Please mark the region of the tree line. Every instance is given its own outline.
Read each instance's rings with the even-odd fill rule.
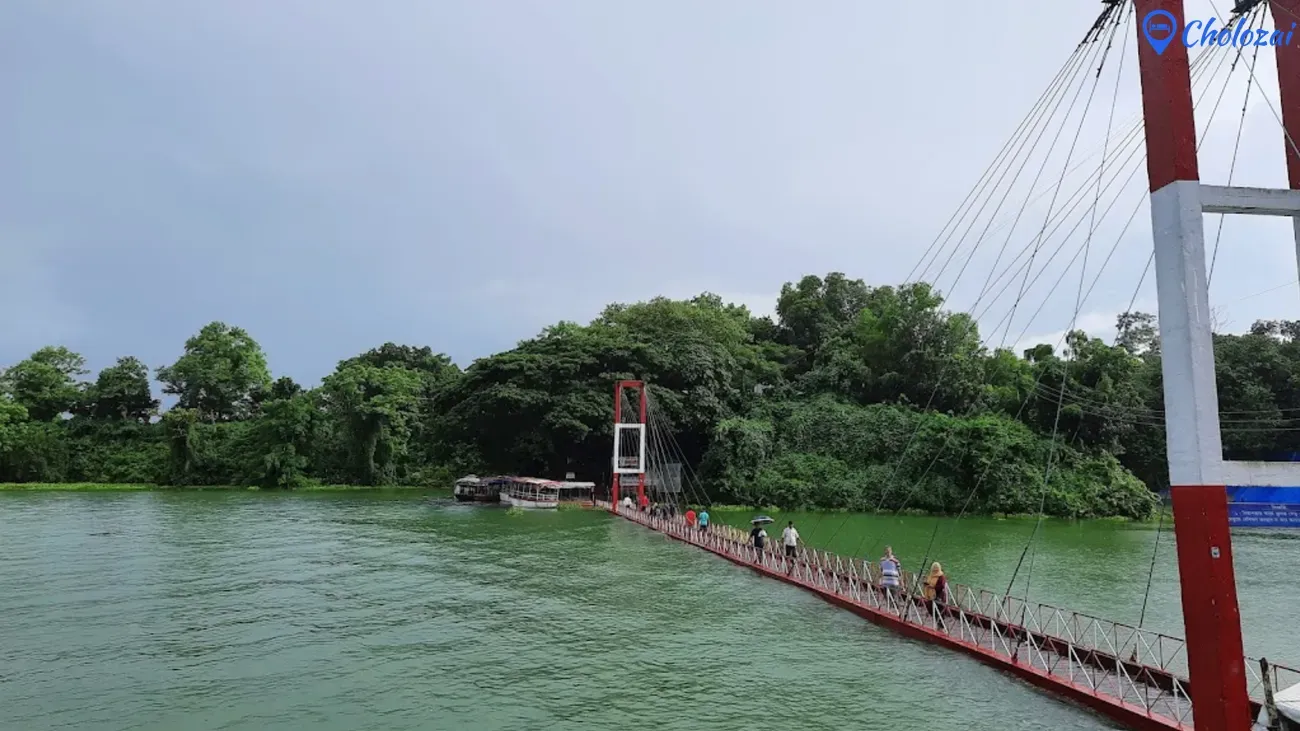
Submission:
[[[986,348],[969,316],[944,310],[942,298],[926,283],[875,287],[835,272],[788,283],[781,290],[774,317],[759,317],[714,295],[610,305],[589,325],[561,321],[513,348],[478,360],[463,370],[432,348],[387,343],[342,362],[313,389],[272,374],[260,345],[244,329],[214,321],[188,340],[176,361],[152,372],[176,405],[160,413],[148,365],[126,356],[88,380],[84,357],[61,346],[45,347],[0,373],[0,482],[86,482],[297,487],[315,483],[446,486],[457,473],[515,473],[562,477],[567,472],[606,483],[610,464],[613,381],[638,378],[649,382],[656,411],[713,501],[786,507],[1024,513],[1145,518],[1157,507],[1155,492],[1166,486],[1160,356],[1155,317],[1140,312],[1120,315],[1114,345],[1074,331],[1060,353],[1045,343],[1020,353]],[[1300,322],[1256,322],[1247,334],[1215,335],[1225,449],[1234,458],[1271,459],[1300,451]]]

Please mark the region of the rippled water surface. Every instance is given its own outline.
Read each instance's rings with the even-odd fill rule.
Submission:
[[[318,729],[331,731],[600,729],[674,731],[740,728],[1037,730],[1113,728],[1112,724],[961,656],[893,635],[801,592],[604,514],[570,511],[513,514],[415,494],[138,493],[123,494],[0,493],[0,731],[74,728],[85,731]],[[1109,602],[1125,612],[1140,604],[1153,533],[1111,526],[1095,529],[1048,528],[1037,558],[1044,600]],[[1025,525],[974,521],[945,545],[968,574],[987,571],[1023,541]],[[1258,592],[1279,585],[1271,599],[1298,606],[1294,583],[1244,577],[1242,605],[1253,639],[1296,625],[1295,606],[1258,630]],[[1296,565],[1298,542],[1248,536],[1238,540],[1238,568]],[[1162,551],[1152,612],[1166,622],[1178,614],[1171,552]],[[916,519],[887,524],[895,547],[922,552],[933,523]],[[800,515],[801,524],[833,541],[829,521]]]

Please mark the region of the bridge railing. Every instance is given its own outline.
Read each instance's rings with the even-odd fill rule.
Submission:
[[[1182,638],[1040,603],[951,582],[943,602],[927,602],[920,598],[921,579],[912,572],[903,571],[902,586],[911,591],[885,591],[880,584],[879,568],[874,562],[849,558],[811,548],[801,548],[793,559],[785,555],[782,547],[769,542],[760,554],[751,544],[748,534],[729,525],[713,525],[706,532],[685,524],[681,518],[658,518],[636,511],[625,517],[718,553],[784,573],[793,580],[913,624],[980,647],[1084,687],[1173,720],[1176,725],[1191,725],[1191,706],[1188,693],[1186,643]],[[1248,690],[1255,703],[1264,702],[1264,685],[1259,662],[1246,658]],[[1300,671],[1280,664],[1268,668],[1274,690],[1280,690],[1300,682]]]
[[[1271,688],[1275,692],[1300,684],[1300,669],[1274,664],[1270,662],[1268,666],[1268,678]],[[1265,694],[1265,677],[1261,670],[1261,664],[1259,660],[1246,658],[1246,671],[1248,690],[1252,700],[1262,704]]]

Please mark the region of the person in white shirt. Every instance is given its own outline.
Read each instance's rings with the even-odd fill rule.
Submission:
[[[630,511],[634,509],[634,504],[630,496],[624,496],[621,502],[621,506],[622,508]]]
[[[800,540],[799,534],[792,521],[790,521],[784,530],[782,536],[785,555],[792,558],[795,557]]]

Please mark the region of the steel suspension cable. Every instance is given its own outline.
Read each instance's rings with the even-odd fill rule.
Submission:
[[[994,463],[990,461],[981,474],[968,494],[949,534],[956,530],[956,525],[966,513],[974,497],[987,477]],[[1033,386],[1022,401],[1013,419],[1015,421],[1019,421],[1031,398],[1033,398],[1034,391],[1041,383],[1042,378],[1046,375],[1046,369],[1040,369],[1037,375]],[[1128,220],[1123,230],[1117,238],[1115,246],[1111,248],[1112,255],[1122,239],[1124,234],[1131,224],[1145,199],[1143,198]],[[1091,294],[1111,257],[1109,255],[1102,264],[1092,282],[1085,297],[1085,301]],[[1129,305],[1130,312],[1140,289],[1151,264],[1151,259],[1149,258],[1147,266],[1142,275],[1134,292]],[[1202,54],[1197,59],[1198,63],[1194,63],[1194,69],[1199,72],[1203,72],[1208,65],[1202,62],[1209,56],[1206,54]],[[1046,303],[1045,299],[1035,314],[1026,325],[1025,330],[1021,332],[1019,339],[1023,339],[1029,327],[1042,309]],[[1219,65],[1216,69],[1215,73],[1209,74],[1212,79],[1217,73],[1217,69],[1222,67],[1222,61],[1227,56],[1221,56]],[[1227,86],[1226,79],[1225,84],[1218,98],[1220,103]],[[1219,106],[1216,102],[1215,111],[1211,115],[1210,121],[1212,122]],[[1203,143],[1208,133],[1208,128],[1200,141]],[[1058,348],[1065,339],[1065,333],[1061,338],[1061,342],[1058,342]],[[1066,272],[1073,264],[1073,260],[1067,267]],[[1063,272],[1061,278],[1058,278],[1058,285],[1065,272]],[[931,545],[933,545],[934,535],[932,535]],[[928,548],[926,554],[931,555],[930,551]],[[921,568],[924,569],[924,561]],[[925,559],[928,560],[928,555]]]
[[[663,433],[667,435],[667,445],[671,453],[675,452],[684,470],[689,474],[689,478],[696,483],[700,493],[708,506],[712,507],[712,502],[702,484],[698,481],[698,476],[690,465],[683,450],[670,429],[665,429]],[[657,414],[659,410],[655,407],[648,406],[650,413]],[[655,404],[655,399],[648,395],[648,404]],[[662,415],[656,418],[663,419]]]
[[[1065,166],[1068,168],[1069,161],[1073,155],[1082,132],[1089,108],[1097,90],[1101,77],[1099,69],[1084,107],[1084,112],[1081,118],[1069,150],[1067,153]],[[1054,208],[1057,198],[1054,194],[1048,208],[1048,213],[1039,234],[1040,239],[1046,231],[1049,224],[1051,211]],[[1007,331],[1009,331],[1011,324],[1014,320],[1015,316],[1016,305],[1013,305],[1011,315],[1008,320]],[[1032,269],[1034,257],[1037,255],[1038,247],[1036,247],[1034,253],[1030,258],[1029,269]],[[1059,187],[1064,181],[1064,169],[1061,178],[1058,184],[1057,192],[1059,192]],[[1080,285],[1080,294],[1082,291],[1083,274],[1081,274]],[[1114,34],[1118,28],[1118,24],[1116,24],[1111,37],[1113,41]],[[1021,295],[1022,297],[1024,293],[1024,282],[1022,282]],[[1108,43],[1106,50],[1107,55],[1111,47]],[[1111,5],[1107,9],[1119,7],[1118,5]],[[1106,54],[1103,53],[1102,62],[1104,64]],[[1026,271],[1026,282],[1028,278],[1028,268]],[[1018,305],[1020,297],[1017,297],[1016,304]],[[1085,252],[1087,247],[1085,243]],[[1077,311],[1075,315],[1077,319]]]
[[[906,277],[904,282],[910,282],[922,263],[926,262],[937,245],[942,250],[965,217],[965,212],[982,193],[996,170],[1000,168],[1003,159],[1023,132],[1028,133],[1026,126],[1037,116],[1039,109],[1045,102],[1059,79],[1066,74],[1077,54],[1077,49],[1062,66],[1026,116],[1021,121],[1016,130],[1003,146],[993,161],[984,171],[974,187],[967,193],[965,197]],[[929,264],[916,279],[923,279]],[[948,232],[947,238],[943,237],[945,232]],[[947,231],[952,226],[952,231]]]
[[[1106,265],[1114,255],[1128,230],[1131,226],[1142,206],[1148,200],[1144,194],[1138,199],[1137,204],[1129,217],[1102,265],[1089,287],[1089,296],[1095,288]],[[1044,266],[1034,278],[1030,286],[1037,282],[1038,278],[1045,272],[1047,267],[1060,253],[1063,249],[1065,242],[1081,224],[1081,221],[1066,234],[1066,239],[1060,244]],[[1224,94],[1231,79],[1230,73],[1225,79],[1224,85],[1221,89],[1218,99],[1208,121],[1212,124],[1216,115]],[[1027,332],[1028,328],[1041,312],[1048,301],[1045,299],[1028,323],[1018,339],[1022,339]],[[1065,273],[1073,263],[1073,259],[1056,281],[1050,291],[1054,291],[1063,279]],[[1223,63],[1227,58],[1226,54],[1220,54],[1220,63],[1216,68],[1215,72],[1210,75],[1211,79],[1217,74],[1218,69],[1222,69]],[[1107,210],[1102,215],[1104,218],[1119,200],[1119,195],[1107,206]],[[1138,165],[1130,174],[1128,180],[1126,180],[1125,185],[1134,177],[1141,168]],[[1202,135],[1198,147],[1203,143],[1208,136],[1209,125],[1208,124],[1206,130]],[[995,330],[1003,324],[1006,320],[1005,314],[1003,319],[999,320],[993,329]],[[1154,250],[1148,260],[1147,269],[1151,265],[1154,255]],[[979,313],[978,319],[982,319],[987,312],[987,308]],[[1198,61],[1207,57],[1206,53],[1198,57]],[[1204,69],[1206,65],[1202,64],[1199,69]],[[1193,107],[1199,106],[1200,99]],[[1146,272],[1145,271],[1141,280],[1145,279]],[[1134,298],[1135,302],[1137,292],[1135,289]],[[1139,290],[1142,282],[1139,281]],[[1113,182],[1115,178],[1111,178]]]
[[[1042,138],[1036,137],[1033,144],[1026,153],[1024,159],[1016,169],[1015,173],[1008,185],[1005,193],[999,198],[996,206],[991,214],[980,237],[976,239],[970,254],[966,257],[965,262],[953,281],[951,288],[955,289],[969,263],[974,259],[974,255],[987,236],[988,230],[1008,198],[1017,181],[1027,165]],[[934,274],[933,279],[937,287],[941,282],[943,274],[960,249],[961,239],[952,253],[939,270]],[[1057,97],[1050,113],[1044,121],[1048,123],[1055,117],[1056,113],[1065,97],[1064,92],[1069,86],[1061,88],[1061,95]],[[1011,225],[1011,229],[1008,233],[1007,242],[1011,238],[1020,215],[1025,209],[1027,202],[1021,206],[1020,211]],[[1086,57],[1080,57],[1081,61],[1076,70],[1080,72],[1091,66]],[[1050,157],[1051,151],[1055,144],[1055,138],[1049,149],[1043,164],[1039,170],[1040,175],[1043,168]],[[995,191],[1000,187],[1010,169],[1008,168],[999,179]],[[972,220],[962,240],[969,234],[978,218]],[[1032,192],[1037,183],[1038,178],[1036,177],[1029,187]],[[1073,107],[1073,101],[1065,114],[1067,120]],[[1004,250],[1007,244],[1005,241],[1003,247]]]
[[[988,470],[987,467],[979,480],[977,480],[976,485],[968,495],[967,499],[963,505],[962,513],[963,515],[970,505],[971,500],[974,496],[983,480],[987,477]],[[1195,70],[1199,72],[1203,72],[1207,66],[1203,63],[1208,56],[1206,54],[1202,54],[1202,56],[1198,57],[1197,61],[1202,62],[1200,63],[1194,64]],[[832,533],[831,539],[833,539],[835,535],[837,535],[839,530],[847,523],[848,517],[841,521],[840,527],[836,529],[836,532]],[[1027,399],[1026,401],[1022,402],[1020,410],[1022,412],[1027,403]],[[909,440],[908,447],[905,447],[904,453],[906,453],[907,449],[910,445],[912,440]],[[917,433],[916,432],[913,433],[913,439]],[[1094,279],[1094,287],[1096,283],[1096,279]],[[1091,292],[1092,288],[1091,286],[1088,291]],[[887,495],[881,497],[887,499]],[[1099,277],[1101,272],[1099,270],[1098,277]],[[1019,411],[1016,417],[1019,418]],[[896,466],[895,473],[898,471]],[[882,498],[881,504],[883,505],[883,500]],[[1132,218],[1131,216],[1130,221],[1131,223]],[[901,457],[900,459],[900,466],[901,464]],[[1108,262],[1109,258],[1108,256],[1107,260]],[[1216,74],[1211,74],[1212,76]],[[1112,249],[1113,254],[1114,249]],[[937,392],[938,385],[936,389]]]
[[[673,457],[668,445],[668,438],[671,434],[671,430],[664,422],[664,417],[659,413],[660,411],[651,399],[647,393],[647,418],[656,437],[657,448],[662,459],[662,466],[660,470],[660,479],[665,478],[667,466],[672,463]],[[686,488],[691,491],[691,500],[699,500],[689,482],[685,482]],[[684,509],[686,504],[687,494],[683,489],[680,493]],[[683,482],[680,478],[681,472],[679,465],[678,476],[679,484]]]
[[[957,240],[935,273],[930,275],[928,265],[918,279],[940,283],[943,273],[959,253],[975,225],[996,198],[997,203],[980,237],[976,240],[970,253],[966,255],[968,262],[982,244],[1006,199],[1010,197],[1015,185],[1059,110],[1068,90],[1072,87],[1090,65],[1098,50],[1092,47],[1086,51],[1078,47],[1068,63],[1068,73],[1063,76],[1064,83],[1057,83],[1062,77],[1053,80],[1053,86],[1048,89],[1046,101],[1032,129],[1035,133],[1032,138],[1026,136],[1014,154],[1006,159],[1007,165],[974,216],[970,219],[965,231]],[[999,190],[1014,167],[1015,173],[1006,189],[998,195]],[[1023,150],[1024,158],[1017,166],[1015,161],[1019,159]],[[934,263],[942,251],[936,253]]]
[[[1102,182],[1106,165],[1106,158],[1109,147],[1111,134],[1113,127],[1115,111],[1117,107],[1119,88],[1124,66],[1125,54],[1121,53],[1119,64],[1115,76],[1115,82],[1110,111],[1108,115],[1106,132],[1103,144],[1101,159],[1098,166],[1096,194],[1090,212],[1090,222],[1088,240],[1090,241],[1096,230],[1096,210],[1099,206],[1102,193]],[[935,518],[935,524],[918,568],[914,575],[918,578],[923,575],[926,564],[930,558],[943,518],[940,516]],[[1107,53],[1109,51],[1119,30],[1119,25],[1117,24],[1112,27],[1112,32],[1107,42]],[[967,499],[963,504],[962,510],[957,519],[959,520],[969,504],[970,497],[974,495],[973,489]],[[1126,32],[1133,14],[1125,13],[1123,27]],[[925,478],[938,459],[937,455],[920,479]],[[1087,265],[1086,243],[1082,271],[1086,273]],[[1102,69],[1098,68],[1098,80]],[[1004,340],[1002,345],[1006,345]]]
[[[1246,88],[1236,134],[1226,186],[1232,186],[1234,176],[1251,92],[1254,85],[1248,82]],[[1207,291],[1211,285],[1225,221],[1227,214],[1220,214],[1210,264],[1207,275]],[[1249,69],[1250,68],[1252,74],[1258,60],[1259,47],[1256,45]],[[1256,15],[1261,15],[1262,6],[1259,6],[1255,15],[1252,15],[1252,22],[1248,23],[1246,27],[1250,28]]]
[[[1063,249],[1065,243],[1074,232],[1082,225],[1082,221],[1078,221],[1070,230],[1052,255],[1043,266],[1038,275],[1035,275],[1030,284],[1031,287],[1037,280],[1042,275]],[[1013,277],[1023,271],[1025,271],[1025,264],[1021,264],[1012,269],[1016,262],[1020,260],[1024,255],[1030,251],[1030,247],[1028,244],[1020,254],[1016,256],[1002,275],[999,275],[996,281],[1001,282],[1003,277],[1009,274]],[[1142,206],[1147,200],[1145,195],[1139,198],[1129,219],[1111,251],[1111,256],[1121,242],[1123,234],[1131,225],[1140,211]],[[1141,150],[1140,138],[1133,137],[1133,141],[1139,142],[1129,153],[1125,164],[1125,169],[1128,163],[1132,161]],[[1134,166],[1120,189],[1128,185],[1141,169],[1141,165]],[[994,298],[987,306],[976,315],[976,319],[983,320],[989,309],[1001,298]],[[1079,197],[1066,213],[1072,213],[1082,202],[1082,189],[1070,198]],[[1214,72],[1210,75],[1212,79],[1217,73],[1218,69],[1222,68],[1224,62],[1228,57],[1224,54],[1220,54],[1220,61]],[[1008,315],[1004,315],[995,325],[993,329],[995,331],[1001,327],[1004,322],[1008,322]],[[1110,182],[1105,185],[1108,191],[1123,172],[1119,172],[1112,177]],[[1054,236],[1056,231],[1066,222],[1063,216],[1049,235]],[[1109,211],[1119,200],[1119,194],[1114,198],[1107,208],[1107,213],[1103,213],[1103,218],[1107,215]],[[1217,114],[1218,106],[1217,102],[1215,108],[1211,115],[1210,119],[1211,123]],[[1194,70],[1203,72],[1208,64],[1201,64]],[[1198,57],[1198,61],[1208,58],[1208,54],[1203,54]],[[1225,80],[1224,90],[1226,90],[1227,82],[1230,78]],[[1222,99],[1222,90],[1219,99],[1220,103]],[[1097,279],[1095,277],[1093,286],[1095,286]],[[1127,147],[1128,140],[1123,144]],[[1201,72],[1200,76],[1205,75]],[[1199,99],[1198,104],[1193,106],[1199,106]],[[1204,135],[1201,140],[1204,141]]]
[[[1161,534],[1163,529],[1165,513],[1164,506],[1162,500],[1160,508],[1159,521],[1153,548],[1139,620],[1137,627],[1139,629],[1143,628],[1153,581],[1154,571],[1158,555]]]
[[[956,529],[957,525],[967,512],[972,501],[979,489],[987,478],[995,461],[991,460],[980,474],[971,490],[967,495],[965,500],[948,533],[950,536]],[[1021,403],[1013,419],[1015,421],[1019,421],[1025,409],[1034,395],[1034,391],[1038,388],[1041,383],[1042,379],[1046,374],[1046,369],[1040,369],[1036,377],[1035,382]],[[936,540],[940,519],[936,519],[936,525],[933,531],[923,559],[920,565],[920,569],[917,573],[918,577],[923,572],[925,563],[933,553],[931,550]],[[1143,283],[1152,263],[1153,254],[1149,258],[1146,266],[1132,295],[1127,311],[1131,311]],[[1088,290],[1088,295],[1085,295],[1085,301],[1091,293],[1110,259],[1109,255],[1102,265]],[[1203,63],[1193,63],[1194,70],[1202,73],[1207,66],[1203,61],[1208,58],[1208,54],[1201,54],[1196,60]],[[1138,212],[1143,199],[1130,217],[1124,229],[1117,238],[1116,247]],[[1219,95],[1218,100],[1211,115],[1210,120],[1212,122],[1221,101],[1225,90],[1229,79],[1225,79],[1225,84]],[[1221,57],[1219,65],[1216,69],[1216,73],[1209,74],[1212,79],[1217,73],[1217,69],[1223,67],[1222,59],[1225,57]],[[1206,131],[1203,135],[1200,142],[1203,143],[1208,135],[1208,126]],[[1025,331],[1021,332],[1020,339],[1022,339],[1027,331],[1029,325],[1027,323]],[[1061,338],[1062,343],[1065,338],[1064,333]],[[1043,305],[1040,305],[1039,311],[1041,311]],[[1076,430],[1076,440],[1078,436],[1078,432]],[[1116,249],[1113,246],[1111,253]],[[1030,322],[1036,319],[1036,315]],[[1062,344],[1058,341],[1058,347]]]
[[[1111,48],[1109,42],[1100,52],[1100,60],[1099,67],[1087,99],[1084,104],[1084,109],[1080,119],[1065,161],[1062,166],[1062,171],[1057,184],[1057,193],[1059,193],[1059,187],[1063,185],[1065,177],[1069,169],[1070,159],[1076,148],[1088,115],[1087,114],[1101,79],[1101,71]],[[1046,168],[1064,126],[1057,130],[1042,164],[1039,168],[1034,180],[1030,185],[1031,190],[1035,188],[1039,179]],[[1048,211],[1038,237],[1041,247],[1042,237],[1046,231],[1051,219],[1051,214],[1058,196],[1054,193],[1048,207]],[[1111,40],[1118,28],[1118,23],[1112,23],[1109,17],[1117,6],[1108,5],[1103,12],[1103,21],[1114,26],[1111,32]],[[926,469],[926,476],[946,449],[952,438],[953,431],[949,435],[939,452]],[[1082,85],[1076,91],[1066,112],[1066,119],[1068,119],[1076,104],[1083,89]],[[860,552],[863,545],[870,534],[864,534],[863,539],[854,553],[855,557]],[[1016,302],[1017,306],[1025,291],[1023,282],[1020,293],[1017,297]],[[893,480],[891,475],[891,484],[886,486],[886,491],[882,496],[881,506],[887,494],[887,490],[892,487]],[[912,489],[903,504],[910,500],[911,494],[915,493],[915,484]],[[918,421],[918,425],[923,425],[926,420],[922,416]],[[1081,274],[1080,293],[1082,292],[1082,285],[1083,277]],[[1033,260],[1031,256],[1030,263],[1031,268]],[[1021,214],[1017,214],[1018,221]],[[1025,277],[1028,278],[1028,269]],[[1023,205],[1020,212],[1024,211]],[[900,457],[899,466],[902,462]],[[1077,308],[1075,316],[1077,319]]]
[[[923,419],[918,419],[917,428],[911,432],[908,440],[905,444],[892,471],[888,483],[885,485],[874,512],[878,512],[888,498],[889,494],[892,489],[893,483],[910,449],[925,423]],[[947,367],[940,374],[935,387],[932,392],[929,398],[922,408],[922,412],[928,411],[939,391],[942,386],[943,380],[947,372]],[[847,523],[852,514],[846,513],[845,517],[841,521],[839,525],[827,539],[828,543],[835,538]],[[1055,115],[1055,111],[1060,105],[1060,101],[1064,99],[1063,93],[1068,86],[1062,88],[1062,93],[1059,95],[1054,93],[1053,96],[1057,96],[1056,102],[1052,113],[1047,119],[1049,122]],[[1081,69],[1091,67],[1091,61],[1086,64],[1075,64],[1075,71],[1076,73]],[[1092,56],[1096,56],[1101,50],[1094,46],[1091,52]],[[1038,143],[1041,139],[1041,134],[1035,141],[1032,149],[1036,149]],[[975,252],[973,249],[969,256],[973,258]],[[1076,48],[1075,54],[1072,54],[1072,57],[1078,53],[1080,49]],[[1073,85],[1075,79],[1071,78],[1070,85]],[[974,326],[974,321],[972,318],[972,326]],[[1009,191],[1003,196],[1009,195]],[[1057,136],[1059,139],[1059,130]],[[957,249],[952,253],[955,254]],[[1075,96],[1077,100],[1077,92]],[[1031,192],[1033,187],[1031,184]],[[1021,167],[1023,170],[1023,163]]]
[[[1261,84],[1255,74],[1254,68],[1249,68],[1249,80],[1260,87],[1260,97],[1264,99],[1275,119],[1281,128],[1287,143],[1294,154],[1300,157],[1300,145],[1287,127],[1278,110],[1273,104],[1271,99],[1265,94]],[[1220,14],[1214,0],[1209,0],[1210,4],[1216,15]],[[1244,48],[1234,46],[1239,60],[1244,52]],[[1232,18],[1233,22],[1241,16],[1237,15]],[[1271,2],[1269,7],[1277,7]],[[1275,27],[1279,25],[1275,17]],[[1231,28],[1231,20],[1226,26]]]
[[[646,469],[648,474],[655,476],[653,483],[657,492],[662,486],[660,482],[668,461],[662,452],[662,439],[655,428],[654,419],[647,400],[646,428],[647,434],[647,446],[654,461],[647,464],[647,468],[653,465],[654,469]]]
[[[672,433],[663,422],[663,417],[657,414],[658,409],[649,405],[651,420],[654,425],[664,462],[665,467],[671,463],[672,455],[668,444],[667,435]],[[679,486],[684,485],[685,489],[681,491],[684,508],[688,491],[690,495],[690,500],[703,506],[704,502],[690,481],[681,479],[683,475],[682,466],[684,462],[679,462],[677,474]]]
[[[1041,528],[1044,518],[1043,514],[1051,472],[1054,462],[1057,447],[1060,418],[1069,381],[1069,370],[1067,366],[1062,372],[1062,383],[1055,413],[1047,466],[1040,498],[1039,513],[1033,530],[1026,544],[1025,551],[1029,550]],[[1036,550],[1030,556],[1030,562],[1025,585],[1024,601],[1028,602]],[[1023,551],[1007,588],[1006,596],[1011,596],[1011,591],[1025,557]],[[1075,328],[1080,307],[1077,303],[1069,331],[1072,332]],[[1084,277],[1081,273],[1076,303],[1082,298]]]
[[[1124,140],[1120,145],[1120,149],[1127,149],[1129,142],[1138,142],[1137,149],[1141,150],[1141,135],[1142,127],[1140,117],[1130,127],[1129,132],[1124,135]],[[1213,54],[1203,53],[1198,55],[1191,64],[1194,79],[1202,74],[1206,66],[1205,61]],[[1034,201],[1053,192],[1054,188],[1049,187],[1034,197]],[[1220,54],[1220,68],[1226,58]],[[1007,224],[1003,223],[993,230],[997,230]]]
[[[1100,44],[1095,44],[1100,58],[1096,77],[1077,130],[1068,156],[1063,166],[1061,175],[1056,185],[1050,188],[1052,192],[1052,197],[1048,207],[1048,214],[1039,235],[1041,237],[1051,219],[1057,197],[1066,177],[1070,171],[1070,163],[1082,129],[1092,97],[1095,93],[1102,69],[1109,54],[1111,47],[1109,41],[1103,50]],[[1010,226],[1006,238],[990,272],[991,277],[1001,259],[1002,254],[1010,242],[1015,232],[1016,227],[1031,201],[1027,198],[1022,204]],[[1058,129],[1038,171],[1030,185],[1030,190],[1034,189],[1051,159],[1051,154],[1055,149],[1061,133],[1064,129],[1064,123]],[[1082,84],[1076,91],[1066,112],[1065,119],[1069,118],[1083,88]],[[1116,6],[1108,6],[1099,22],[1108,21],[1107,16]],[[1105,156],[1103,151],[1103,161]]]

